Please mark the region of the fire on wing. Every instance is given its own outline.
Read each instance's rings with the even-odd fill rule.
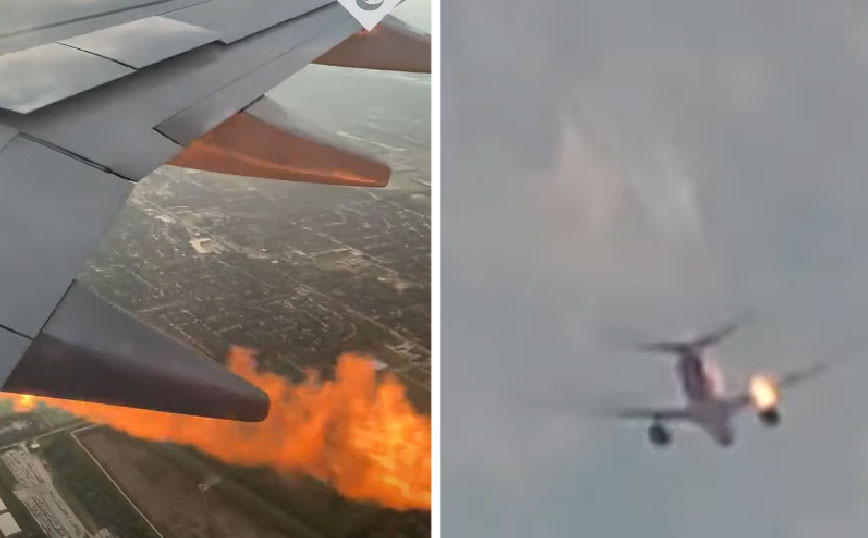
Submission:
[[[272,409],[265,421],[254,423],[235,422],[79,401],[23,395],[6,395],[18,411],[28,411],[40,404],[67,411],[94,423],[105,424],[131,435],[151,440],[189,445],[226,462],[251,466],[267,466],[279,472],[303,472],[330,484],[348,498],[371,501],[394,509],[429,509],[431,501],[431,424],[429,416],[413,409],[398,378],[390,374],[378,380],[374,363],[366,357],[350,353],[343,354],[338,361],[334,380],[322,380],[312,373],[302,383],[291,383],[280,375],[258,371],[251,351],[234,347],[227,360],[230,370],[268,395],[272,403]]]
[[[778,409],[779,400],[780,400],[778,383],[774,378],[768,375],[758,374],[751,377],[749,384],[749,393],[752,404],[757,411],[760,419],[765,426],[776,426],[780,421],[780,413]]]

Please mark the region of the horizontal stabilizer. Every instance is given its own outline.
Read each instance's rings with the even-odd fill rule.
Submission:
[[[653,343],[648,343],[638,344],[635,348],[639,351],[654,352],[680,354],[688,353],[692,350],[697,349],[688,342],[687,343],[675,342],[655,342]]]
[[[682,341],[660,342],[647,343],[637,345],[637,350],[644,351],[670,353],[679,354],[692,353],[697,353],[708,347],[716,345],[721,341],[736,332],[745,321],[753,316],[752,311],[742,315],[728,323],[714,330],[695,338]]]
[[[262,391],[210,360],[166,335],[114,307],[78,283],[73,284],[42,331],[34,340],[1,389],[6,392],[88,401],[208,417],[254,422],[264,420],[269,411],[269,399]]]
[[[289,117],[280,106],[266,98],[262,98],[246,109],[234,115],[200,138],[192,141],[186,150],[168,163],[173,165],[219,173],[253,177],[350,186],[381,187],[388,184],[391,169],[384,164],[306,132],[291,124]]]
[[[431,37],[412,28],[395,17],[388,16],[371,31],[361,31],[354,34],[346,40],[315,60],[313,63],[336,66],[425,73],[431,73]]]

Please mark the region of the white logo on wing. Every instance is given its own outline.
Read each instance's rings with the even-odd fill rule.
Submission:
[[[384,18],[389,14],[392,10],[401,0],[337,0],[354,18],[358,20],[365,29],[370,31]]]

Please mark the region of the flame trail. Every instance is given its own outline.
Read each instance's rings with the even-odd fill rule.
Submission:
[[[377,383],[373,362],[361,356],[347,352],[339,357],[335,381],[321,381],[315,373],[310,372],[304,382],[295,385],[277,374],[258,372],[251,351],[233,347],[228,358],[229,369],[265,391],[271,399],[272,408],[267,419],[259,423],[242,423],[69,400],[23,395],[9,395],[18,411],[30,410],[39,402],[64,410],[95,423],[105,424],[131,435],[151,440],[189,445],[226,462],[250,466],[265,465],[282,472],[301,471],[332,484],[342,495],[355,499],[372,501],[396,509],[431,508],[431,426],[429,417],[414,410],[406,397],[404,388],[393,374]]]

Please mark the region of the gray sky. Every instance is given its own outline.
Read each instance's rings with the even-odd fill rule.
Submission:
[[[393,9],[391,15],[395,16],[412,25],[422,31],[431,33],[431,0],[405,0]]]
[[[793,367],[866,337],[868,305],[868,6],[855,2],[623,2],[478,0],[442,3],[442,471],[444,536],[503,537],[552,536],[862,536],[868,523],[868,423],[862,417],[867,404],[868,358],[784,395],[784,422],[777,431],[764,431],[750,413],[739,417],[737,445],[721,451],[699,432],[679,428],[670,451],[653,451],[646,441],[646,424],[618,424],[590,419],[589,409],[604,402],[664,404],[676,401],[672,359],[633,354],[622,344],[641,337],[667,337],[705,329],[736,313],[753,308],[757,319],[716,351],[736,391],[752,371]]]

